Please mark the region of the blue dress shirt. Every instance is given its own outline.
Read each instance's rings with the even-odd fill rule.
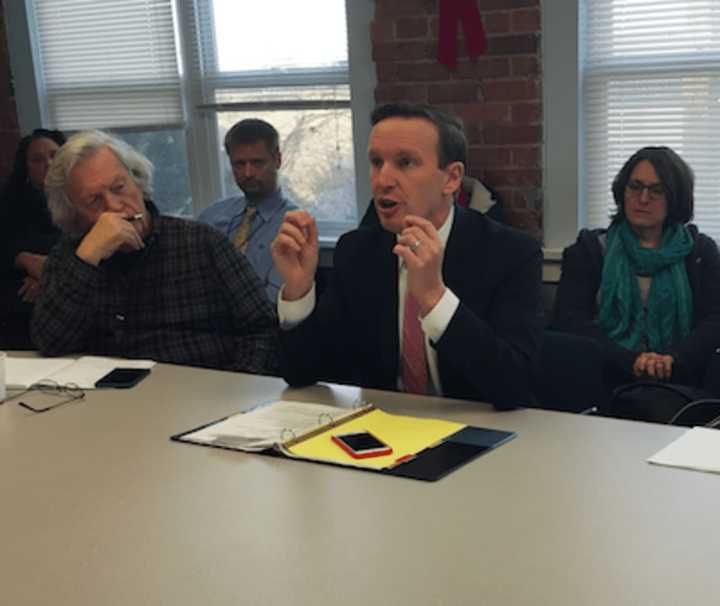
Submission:
[[[285,212],[296,209],[296,205],[283,196],[280,188],[272,194],[258,201],[256,214],[252,224],[245,253],[246,257],[259,277],[271,302],[275,304],[279,289],[282,285],[282,279],[275,267],[271,257],[270,244],[275,237],[282,222]],[[205,223],[218,229],[232,241],[245,215],[247,204],[244,194],[238,194],[213,203],[198,216],[198,221]]]

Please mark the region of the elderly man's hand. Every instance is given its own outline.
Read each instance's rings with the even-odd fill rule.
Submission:
[[[398,238],[398,242],[392,251],[402,258],[407,269],[407,292],[413,296],[418,303],[422,317],[427,315],[441,299],[446,289],[442,279],[442,268],[444,248],[436,229],[431,222],[421,217],[409,215],[404,220],[405,226]]]
[[[144,243],[138,231],[128,215],[112,212],[106,212],[101,214],[94,226],[89,230],[82,240],[76,251],[78,257],[89,264],[97,266],[101,261],[110,257],[116,252],[121,249],[126,252],[144,249]]]
[[[278,271],[282,277],[285,284],[283,291],[283,299],[290,301],[299,299],[309,292],[312,287],[318,263],[318,234],[315,219],[306,211],[299,210],[286,213],[277,235],[271,246],[272,257]]]

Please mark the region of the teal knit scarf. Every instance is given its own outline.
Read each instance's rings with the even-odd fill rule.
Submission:
[[[660,248],[641,248],[638,238],[625,220],[608,229],[607,248],[604,260],[601,285],[601,301],[598,322],[612,340],[628,349],[638,351],[643,333],[647,335],[648,350],[659,353],[668,353],[674,340],[688,334],[692,324],[692,296],[684,263],[693,246],[692,237],[687,227],[677,224],[664,229]],[[652,277],[645,315],[637,275]]]

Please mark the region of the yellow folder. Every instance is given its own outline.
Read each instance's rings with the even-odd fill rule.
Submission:
[[[285,453],[295,457],[366,468],[383,469],[394,466],[396,463],[406,461],[421,451],[432,446],[466,426],[460,423],[442,420],[395,415],[370,407],[367,412],[356,416],[337,425],[312,432],[310,436],[301,436],[282,445]],[[369,431],[387,445],[391,446],[393,451],[390,455],[357,459],[348,454],[332,441],[332,436],[337,434]]]

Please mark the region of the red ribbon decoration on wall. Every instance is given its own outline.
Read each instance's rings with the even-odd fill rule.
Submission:
[[[458,22],[462,23],[468,54],[471,60],[477,59],[479,55],[487,49],[487,42],[481,17],[477,7],[476,0],[439,0],[438,45],[438,61],[451,69],[455,69],[457,65],[457,46]]]

